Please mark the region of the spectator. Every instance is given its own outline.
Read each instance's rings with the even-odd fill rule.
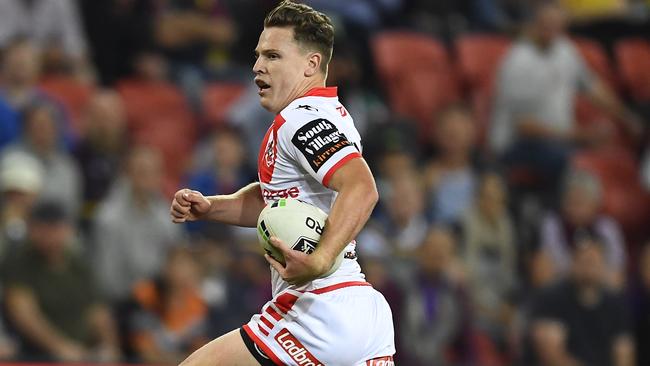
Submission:
[[[634,364],[634,345],[628,319],[628,310],[624,305],[623,296],[610,292],[607,288],[605,275],[606,271],[604,248],[598,241],[583,240],[573,249],[572,275],[544,291],[533,305],[531,333],[535,350],[540,365],[549,365],[630,366]]]
[[[133,285],[139,281],[155,277],[161,269],[170,246],[179,241],[179,230],[170,222],[168,203],[161,195],[163,170],[161,157],[159,151],[144,147],[134,147],[125,162],[126,168],[124,174],[114,185],[111,191],[98,209],[94,232],[95,245],[94,252],[95,266],[102,290],[114,302],[119,302],[128,298],[131,293]]]
[[[490,146],[494,153],[501,155],[508,167],[525,167],[546,180],[550,193],[556,193],[572,149],[579,143],[602,144],[611,134],[611,128],[602,124],[594,124],[590,127],[580,127],[574,122],[575,96],[580,91],[586,91],[591,99],[615,117],[626,122],[626,126],[636,134],[639,129],[638,118],[624,106],[616,96],[589,69],[573,44],[564,36],[565,26],[565,17],[560,7],[552,2],[538,6],[528,34],[513,45],[501,65],[496,88],[496,98],[489,140]]]
[[[189,176],[187,186],[195,190],[212,194],[231,194],[241,187],[256,179],[255,171],[247,164],[244,143],[241,136],[237,130],[229,128],[222,128],[214,132],[205,147],[199,149],[197,156],[197,168]],[[192,222],[184,226],[192,233],[204,231],[209,227],[217,227],[221,230],[230,231],[234,229],[222,224],[206,222]]]
[[[82,11],[82,16],[90,45],[90,53],[98,74],[98,78],[102,85],[111,86],[120,79],[132,75],[132,67],[136,56],[145,50],[153,47],[153,24],[155,19],[150,15],[154,13],[157,0],[138,0],[134,1],[112,0],[94,0],[92,1],[79,1],[79,5]]]
[[[196,190],[203,192],[210,192],[210,194],[230,194],[235,192],[237,188],[254,179],[254,171],[247,164],[242,137],[237,130],[228,128],[223,128],[214,132],[213,136],[209,140],[207,148],[208,152],[198,152],[205,157],[199,156],[198,168],[192,173],[188,179],[188,186]]]
[[[452,233],[445,229],[433,228],[417,251],[415,274],[403,285],[404,293],[404,312],[401,316],[401,343],[408,365],[423,365],[471,364],[472,352],[469,348],[468,315],[468,306],[462,284],[458,280],[453,268],[455,260],[456,242]]]
[[[81,177],[76,163],[65,149],[60,144],[60,133],[57,127],[57,112],[51,104],[44,102],[38,102],[27,107],[24,113],[23,140],[9,147],[1,154],[5,157],[15,153],[22,153],[27,154],[37,159],[43,167],[48,183],[42,186],[41,198],[57,200],[64,204],[66,209],[75,216],[78,212],[80,205]]]
[[[27,219],[32,208],[43,187],[43,170],[40,162],[27,154],[16,153],[4,157],[0,162],[0,259],[7,253],[25,241],[27,233]]]
[[[433,138],[437,152],[433,158],[425,166],[425,179],[429,194],[429,215],[435,222],[447,225],[458,223],[465,211],[469,208],[474,197],[477,184],[477,179],[472,160],[472,155],[476,142],[476,135],[475,122],[469,110],[455,105],[448,108],[441,113],[437,123]]]
[[[85,133],[75,150],[75,156],[81,170],[84,184],[83,198],[84,204],[83,219],[92,219],[97,204],[105,198],[119,170],[119,166],[124,153],[126,140],[126,118],[123,104],[120,96],[113,91],[107,90],[95,93],[86,109],[84,118],[85,126]]]
[[[634,299],[634,303],[636,350],[638,356],[637,365],[646,365],[650,364],[650,349],[646,346],[650,340],[650,243],[646,243],[641,250],[641,255],[639,259],[639,280]]]
[[[31,42],[25,39],[19,38],[5,45],[3,54],[0,84],[3,98],[12,109],[17,113],[21,112],[24,108],[32,103],[34,99],[40,99],[46,97],[39,91],[36,86],[41,74],[41,55]]]
[[[141,362],[160,364],[178,364],[189,354],[198,348],[209,340],[208,327],[208,308],[201,296],[200,289],[201,280],[197,263],[190,252],[185,248],[180,247],[169,251],[162,273],[156,279],[143,281],[135,286],[134,295],[138,308],[131,317],[131,324],[132,328],[130,339]]]
[[[7,141],[17,139],[22,128],[21,117],[29,107],[38,104],[51,104],[57,115],[57,128],[60,132],[61,137],[67,146],[71,146],[73,134],[63,112],[63,108],[48,95],[39,89],[37,84],[41,76],[41,54],[28,39],[20,38],[14,40],[4,49],[0,71],[0,108],[3,118],[2,126],[9,129],[0,133],[6,136]]]
[[[599,180],[590,173],[578,171],[571,174],[567,177],[563,194],[561,213],[549,213],[544,219],[541,225],[541,234],[540,241],[542,250],[550,257],[557,275],[565,275],[570,271],[572,247],[585,238],[593,238],[602,243],[604,256],[607,282],[614,287],[620,287],[624,284],[626,256],[624,239],[618,223],[612,218],[601,212],[601,204],[602,190]]]
[[[20,124],[19,115],[3,98],[0,93],[0,150],[19,139],[20,133]],[[0,86],[2,85],[2,81],[0,79]]]
[[[15,0],[0,1],[0,48],[7,46],[15,37],[25,37],[44,53],[63,57],[65,63],[69,64],[79,71],[88,71],[83,68],[88,67],[86,57],[86,42],[81,26],[81,22],[75,0],[33,0],[29,1]]]
[[[221,71],[225,75],[229,75],[224,70],[228,67],[229,55],[229,47],[235,40],[236,35],[234,26],[227,12],[224,1],[216,0],[209,0],[198,3],[179,0],[165,0],[161,11],[156,18],[154,27],[155,37],[171,64],[172,79],[179,84],[188,97],[195,108],[200,106],[203,81],[209,78],[214,71]]]
[[[405,2],[406,6],[406,15],[409,21],[408,24],[413,26],[418,30],[433,34],[447,41],[454,39],[460,33],[468,28],[467,16],[471,9],[471,4],[470,0],[445,0],[439,1],[417,0]]]
[[[464,237],[464,262],[468,271],[468,280],[473,303],[476,309],[474,313],[478,327],[489,335],[496,343],[501,345],[505,343],[508,327],[512,319],[511,298],[516,286],[516,262],[517,256],[513,223],[507,211],[507,192],[504,183],[500,177],[493,173],[487,173],[482,177],[475,204],[465,215],[461,226]]]
[[[6,287],[6,303],[8,318],[23,341],[23,356],[41,360],[54,360],[68,362],[91,361],[117,361],[119,354],[116,330],[109,311],[100,301],[89,269],[79,254],[71,249],[70,244],[75,230],[62,204],[44,202],[36,206],[31,213],[28,231],[28,242],[2,265]]]
[[[490,31],[497,31],[508,32],[517,31],[527,16],[532,4],[536,0],[472,0],[472,15],[471,19],[475,28]]]
[[[366,228],[359,236],[359,242],[364,244],[359,248],[362,253],[382,257],[397,255],[410,257],[415,254],[417,247],[423,242],[428,226],[424,213],[424,205],[423,201],[424,193],[417,176],[414,172],[410,171],[404,174],[391,178],[384,187],[380,188],[380,194],[382,201],[377,213]]]

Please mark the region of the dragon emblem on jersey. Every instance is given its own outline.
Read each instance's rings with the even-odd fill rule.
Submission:
[[[264,156],[265,163],[267,167],[271,167],[274,163],[276,158],[275,147],[275,142],[274,137],[272,132],[270,135],[269,133],[269,138],[265,149]]]

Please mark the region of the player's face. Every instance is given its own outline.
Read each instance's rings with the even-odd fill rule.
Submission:
[[[255,82],[258,87],[261,105],[266,109],[274,113],[278,113],[292,101],[300,96],[306,80],[306,71],[309,67],[309,53],[302,49],[294,39],[293,29],[289,27],[272,27],[264,29],[260,36],[255,52],[257,58],[253,70],[255,74]]]

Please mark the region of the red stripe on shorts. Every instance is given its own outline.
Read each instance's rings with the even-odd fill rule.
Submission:
[[[274,326],[266,317],[262,315],[260,318],[262,322],[263,323],[271,330]]]
[[[288,293],[284,293],[279,296],[275,302],[275,304],[280,311],[280,312],[287,313],[292,308],[296,301],[297,301],[298,297],[292,294]]]
[[[268,336],[269,336],[269,332],[258,324],[258,329],[263,335]]]
[[[276,321],[280,321],[282,318],[282,317],[270,304],[266,309],[265,311],[273,317]]]

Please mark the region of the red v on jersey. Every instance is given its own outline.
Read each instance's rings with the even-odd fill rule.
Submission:
[[[261,144],[258,159],[258,176],[261,183],[270,183],[272,178],[275,166],[275,162],[277,158],[277,130],[287,121],[279,114],[278,114],[269,128]]]

